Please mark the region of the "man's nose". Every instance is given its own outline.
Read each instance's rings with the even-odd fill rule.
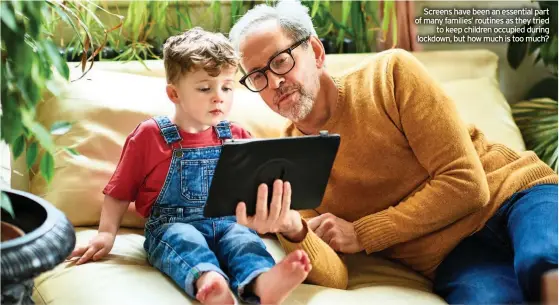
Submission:
[[[278,75],[269,70],[267,72],[266,70],[268,81],[268,86],[272,88],[272,89],[276,89],[280,87],[281,85],[285,80],[284,76],[282,75]]]

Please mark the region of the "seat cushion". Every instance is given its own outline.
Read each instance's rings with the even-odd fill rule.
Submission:
[[[479,128],[486,136],[489,141],[504,144],[513,149],[520,152],[526,149],[520,130],[516,124],[512,115],[510,106],[501,92],[495,79],[488,77],[475,78],[454,80],[441,83],[441,86],[454,102],[458,110],[459,115],[466,124],[472,124]]]
[[[144,237],[142,231],[137,229],[123,229],[119,233],[111,253],[102,260],[77,266],[71,261],[66,261],[54,269],[39,276],[35,281],[34,300],[39,304],[72,305],[128,304],[141,305],[166,304],[197,304],[197,302],[189,298],[172,280],[148,264],[143,246]],[[350,282],[347,290],[340,290],[305,284],[300,285],[292,294],[285,304],[375,304],[410,304],[419,305],[426,304],[433,305],[446,303],[436,295],[430,293],[431,285],[427,279],[396,263],[380,258],[363,254],[357,254],[344,257],[348,266]],[[265,236],[264,241],[270,253],[277,262],[285,256],[275,237]],[[77,245],[85,245],[97,232],[96,228],[77,228]]]

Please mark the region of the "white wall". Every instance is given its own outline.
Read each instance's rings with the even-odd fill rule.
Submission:
[[[30,190],[29,189],[29,175],[26,164],[25,159],[25,150],[22,154],[17,160],[13,160],[9,146],[4,142],[4,141],[0,141],[0,186],[6,187],[10,187],[14,189],[26,191]]]
[[[8,146],[4,141],[0,141],[0,186],[5,187],[10,187],[11,183],[11,165],[10,150]]]
[[[544,66],[540,63],[534,67],[533,58],[527,58],[517,70],[513,70],[509,65],[506,58],[507,50],[507,43],[478,44],[458,43],[449,44],[441,43],[437,44],[429,43],[420,43],[424,51],[435,50],[451,50],[474,49],[482,48],[491,50],[499,56],[499,65],[500,69],[499,74],[501,85],[501,90],[509,103],[514,103],[522,99],[528,91],[535,83],[549,75]],[[423,9],[428,8],[432,9],[437,8],[447,9],[449,8],[466,9],[474,7],[479,9],[484,8],[494,9],[513,8],[533,7],[537,6],[529,1],[449,1],[445,2],[439,1],[415,1],[416,16],[422,15]],[[418,26],[418,35],[424,35],[436,32],[433,26],[424,25]]]

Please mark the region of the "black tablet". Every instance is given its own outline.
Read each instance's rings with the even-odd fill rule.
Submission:
[[[235,215],[237,204],[242,201],[246,203],[247,215],[255,215],[257,188],[263,182],[268,185],[268,204],[271,200],[273,187],[273,182],[277,179],[290,182],[292,189],[291,209],[299,210],[316,208],[320,205],[327,185],[332,167],[340,144],[340,135],[321,132],[320,135],[266,139],[228,140],[222,145],[222,151],[213,176],[204,213],[205,217],[219,217]]]

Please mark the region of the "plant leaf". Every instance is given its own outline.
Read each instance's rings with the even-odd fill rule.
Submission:
[[[64,121],[56,121],[58,122],[54,122],[51,127],[50,132],[53,135],[63,135],[65,134],[71,129],[72,125],[70,122]]]
[[[392,41],[393,47],[396,47],[398,39],[398,23],[396,15],[396,8],[394,7],[392,11],[391,19],[392,29]]]
[[[64,150],[67,151],[70,155],[74,156],[78,156],[81,154],[78,152],[73,148],[71,148],[65,147]]]
[[[31,115],[28,111],[22,111],[22,119],[24,124],[30,131],[35,137],[38,141],[40,145],[52,154],[55,152],[55,146],[50,134],[42,125],[35,121],[33,119]]]
[[[14,160],[18,158],[22,153],[24,151],[25,145],[25,138],[23,134],[17,138],[13,144],[12,151]]]
[[[231,1],[230,6],[231,17],[230,22],[229,29],[231,29],[236,22],[239,17],[241,6],[244,4],[240,1]]]
[[[54,3],[56,2],[47,1],[47,4],[56,12],[58,16],[60,16],[63,21],[71,26],[73,30],[73,33],[76,37],[77,41],[80,45],[80,48],[84,48],[82,42],[83,40],[81,32],[79,28],[75,23],[71,17],[62,9],[60,4]]]
[[[386,1],[388,2],[384,2],[383,14],[382,25],[382,29],[385,34],[384,34],[385,36],[389,29],[389,27],[390,22],[392,15],[392,11],[394,7],[394,3],[392,2]]]
[[[378,18],[378,14],[380,2],[374,1],[364,1],[364,9],[366,14],[372,18],[372,21],[375,26],[380,26],[380,22]]]
[[[213,0],[211,4],[211,6],[213,9],[213,18],[214,24],[213,26],[215,31],[219,31],[220,30],[221,14],[221,1],[217,0]]]
[[[60,54],[58,49],[51,40],[45,39],[42,43],[47,55],[49,56],[51,62],[55,67],[60,74],[67,80],[69,79],[69,70],[68,66],[65,61]]]
[[[558,104],[556,100],[552,100],[548,98],[537,98],[531,100],[521,101],[511,106],[514,119],[520,129],[528,150],[534,151],[542,161],[546,163],[557,172],[558,122],[557,114],[558,108]]]
[[[15,16],[13,15],[14,11],[8,7],[8,3],[3,1],[1,7],[2,14],[0,16],[3,23],[10,29],[14,32],[18,32],[18,28]]]
[[[311,14],[311,18],[315,18],[314,17],[318,11],[320,5],[320,1],[318,0],[314,0],[313,2]]]
[[[525,99],[530,100],[536,98],[546,98],[544,97],[550,98],[555,101],[558,100],[558,82],[557,78],[551,77],[542,80],[535,84],[529,91],[525,98]]]
[[[33,166],[36,160],[38,153],[38,143],[36,142],[34,142],[30,144],[27,150],[26,159],[27,167],[30,168]]]
[[[1,192],[0,203],[0,208],[4,210],[13,218],[15,218],[15,213],[14,215],[13,207],[11,201],[9,197],[5,192]]]
[[[521,39],[522,42],[512,42],[512,41],[508,44],[507,51],[507,60],[509,64],[513,69],[517,69],[520,65],[524,59],[528,51],[528,47],[529,43],[525,42],[527,37],[529,36],[528,29],[533,27],[531,20],[530,22],[523,26],[525,31],[522,33],[517,33],[513,34],[513,40],[516,36],[516,38]]]
[[[341,51],[342,50],[345,36],[345,27],[347,27],[348,23],[348,19],[350,15],[351,9],[351,1],[343,1],[342,4],[342,19],[340,24],[338,25],[344,26],[340,28],[338,32],[338,36],[336,42],[336,43]]]
[[[42,158],[40,164],[40,172],[42,176],[46,179],[47,183],[51,182],[54,175],[54,160],[53,155],[46,151]]]
[[[185,22],[186,26],[186,30],[187,29],[193,28],[188,5],[185,6],[185,11],[184,16],[181,12],[179,6],[179,4],[176,4],[176,12],[178,16],[177,18],[179,21],[179,31],[182,31],[182,29],[180,29],[180,21],[181,21]]]
[[[551,42],[549,46],[549,55],[551,59],[556,61],[557,60],[558,52],[558,44],[557,35],[555,35],[551,38]]]

